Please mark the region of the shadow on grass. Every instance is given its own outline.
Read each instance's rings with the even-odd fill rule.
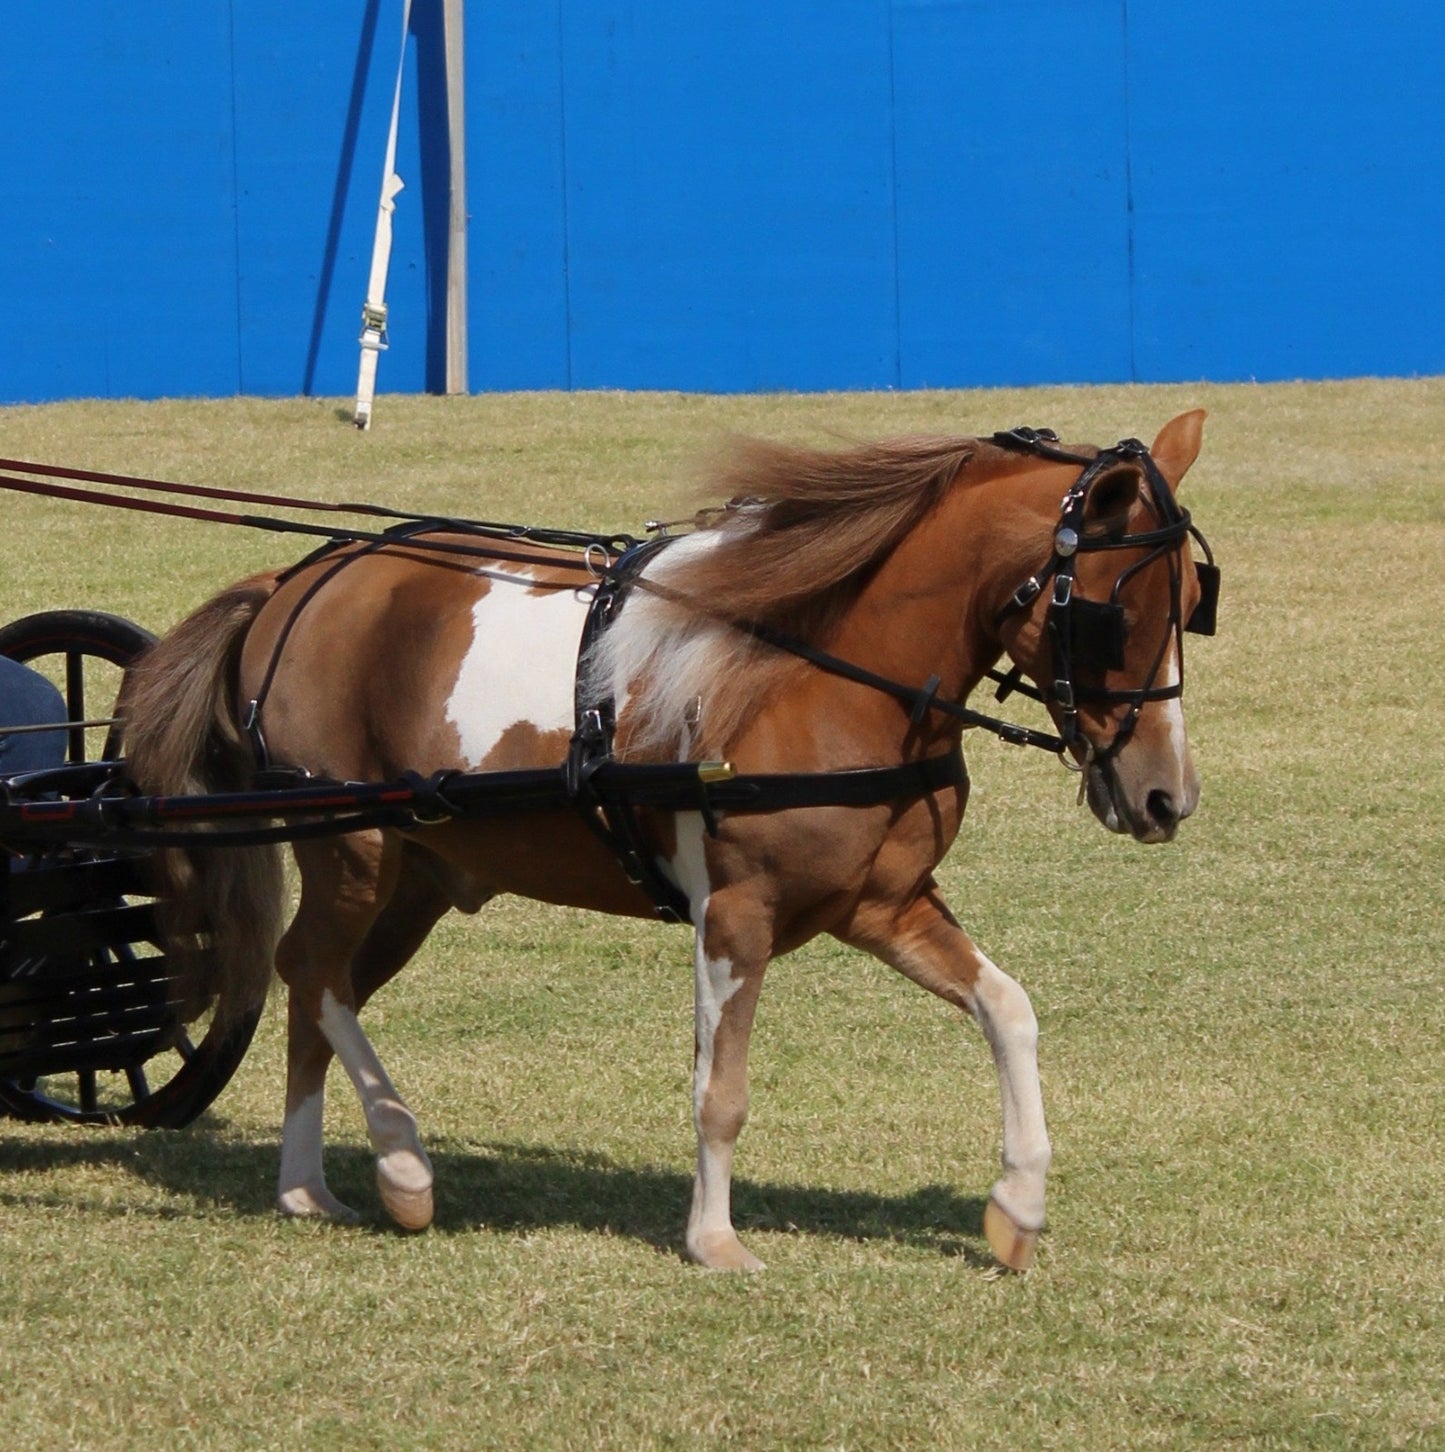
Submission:
[[[632,1238],[669,1253],[679,1254],[692,1187],[691,1175],[663,1168],[620,1164],[596,1153],[531,1145],[454,1141],[428,1148],[436,1171],[437,1214],[432,1233],[454,1234],[483,1229],[516,1234],[561,1226]],[[211,1206],[241,1216],[272,1216],[278,1155],[276,1146],[222,1141],[200,1129],[139,1135],[58,1130],[44,1139],[10,1140],[0,1127],[0,1205],[64,1204],[63,1193],[17,1184],[17,1178],[72,1168],[121,1168],[150,1185],[187,1199],[171,1209],[148,1207],[149,1213],[189,1218],[209,1214]],[[991,1265],[981,1237],[985,1198],[961,1196],[947,1186],[932,1185],[894,1194],[739,1180],[734,1181],[733,1214],[740,1232],[791,1232],[860,1242],[889,1241]],[[358,1146],[335,1146],[326,1151],[328,1181],[335,1193],[369,1217],[360,1230],[376,1233],[390,1224],[380,1218],[370,1153]],[[133,1214],[136,1207],[116,1202],[115,1213]]]

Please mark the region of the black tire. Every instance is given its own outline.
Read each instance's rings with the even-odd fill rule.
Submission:
[[[147,1056],[114,1068],[88,1068],[0,1081],[0,1112],[22,1120],[174,1128],[188,1124],[208,1108],[232,1077],[248,1049],[260,1015],[258,1010],[222,1034],[206,1015],[192,1023],[168,1025],[159,1045]],[[113,718],[126,668],[156,640],[149,631],[118,615],[88,610],[54,610],[29,615],[0,628],[0,653],[40,670],[54,680],[65,696],[69,722]],[[123,747],[119,724],[71,728],[66,755],[71,762],[119,760]],[[88,967],[102,977],[132,974],[137,958],[133,942],[115,942],[93,950]],[[84,906],[118,907],[147,902],[144,896],[127,894]],[[103,852],[71,852],[70,859],[99,858]]]
[[[85,610],[56,610],[33,613],[0,628],[0,653],[41,670],[55,681],[66,698],[68,720],[73,722],[113,716],[124,672],[157,638],[142,627],[116,614]],[[105,728],[103,743],[94,754],[87,751],[87,732],[82,728],[71,729],[66,756],[71,762],[118,759],[122,751],[118,727]]]

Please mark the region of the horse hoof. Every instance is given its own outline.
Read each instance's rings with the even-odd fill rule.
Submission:
[[[387,1213],[398,1226],[409,1231],[423,1231],[431,1224],[434,1213],[431,1166],[424,1155],[406,1151],[397,1151],[379,1158],[377,1164],[377,1181],[380,1197]]]
[[[988,1202],[984,1212],[983,1229],[991,1250],[1000,1264],[1010,1271],[1025,1272],[1032,1266],[1039,1236],[1038,1229],[1026,1229],[1018,1224],[992,1197]]]
[[[764,1270],[766,1265],[746,1249],[734,1232],[690,1238],[687,1246],[689,1257],[698,1264],[710,1270],[753,1273]]]
[[[360,1214],[339,1200],[325,1188],[317,1189],[305,1186],[300,1186],[278,1193],[277,1211],[286,1218],[305,1219],[320,1219],[342,1224],[354,1225],[360,1222]]]
[[[427,1229],[432,1222],[434,1213],[433,1195],[430,1188],[422,1190],[403,1190],[379,1180],[379,1187],[383,1204],[390,1218],[401,1228],[410,1232],[418,1232]]]

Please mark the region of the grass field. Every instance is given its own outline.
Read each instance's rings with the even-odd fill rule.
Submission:
[[[556,525],[633,529],[683,500],[697,459],[730,430],[807,440],[1040,424],[1097,444],[1142,434],[1195,403],[1212,414],[1186,497],[1224,569],[1219,636],[1190,646],[1186,703],[1205,796],[1175,846],[1147,849],[1109,836],[1074,801],[1073,781],[1046,757],[976,740],[969,822],[940,875],[959,918],[1033,994],[1054,1152],[1049,1231],[1028,1277],[993,1277],[980,1226],[998,1155],[998,1089],[976,1029],[872,962],[819,941],[773,967],[754,1039],[752,1120],[739,1148],[738,1227],[771,1268],[759,1277],[708,1276],[679,1256],[690,1182],[691,973],[685,932],[502,901],[472,920],[450,919],[365,1020],[419,1119],[437,1168],[438,1222],[426,1236],[282,1223],[271,1212],[283,1077],[278,1003],[216,1109],[182,1133],[0,1126],[0,1427],[13,1448],[1216,1448],[1445,1448],[1445,925],[1445,379],[1381,382],[739,398],[621,395],[381,399],[372,434],[347,427],[335,401],[85,404],[0,409],[0,455]],[[0,620],[59,605],[112,609],[159,630],[244,571],[301,554],[288,539],[6,496]],[[329,1106],[332,1187],[377,1216],[364,1128],[344,1081]]]

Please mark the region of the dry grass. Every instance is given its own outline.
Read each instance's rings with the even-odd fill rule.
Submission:
[[[1057,1152],[1049,1237],[1030,1277],[990,1281],[978,1220],[997,1154],[997,1089],[979,1036],[880,967],[817,943],[774,968],[754,1043],[754,1117],[740,1150],[739,1223],[771,1269],[759,1279],[709,1278],[678,1258],[689,1176],[690,979],[683,933],[502,902],[471,923],[453,919],[367,1016],[379,1048],[419,1113],[440,1174],[438,1226],[424,1238],[281,1224],[270,1213],[282,1077],[277,1013],[211,1116],[178,1135],[0,1127],[0,1376],[8,1440],[15,1446],[675,1447],[1359,1448],[1445,1445],[1445,1173],[1442,1156],[1445,780],[1438,687],[1445,676],[1445,379],[1308,385],[751,398],[606,395],[381,400],[375,432],[359,436],[328,402],[82,404],[0,410],[0,454],[542,523],[631,529],[673,504],[696,459],[729,430],[803,441],[1041,423],[1102,444],[1202,402],[1213,415],[1187,496],[1225,568],[1220,637],[1191,649],[1188,703],[1206,799],[1174,848],[1147,850],[1109,838],[1073,806],[1071,783],[1046,760],[981,740],[970,752],[977,793],[944,885],[963,921],[1030,988],[1042,1022],[1045,1090]],[[8,498],[4,617],[67,604],[113,609],[159,629],[244,570],[299,554],[285,539]],[[348,1093],[331,1106],[333,1184],[357,1204],[374,1205],[364,1133]]]

